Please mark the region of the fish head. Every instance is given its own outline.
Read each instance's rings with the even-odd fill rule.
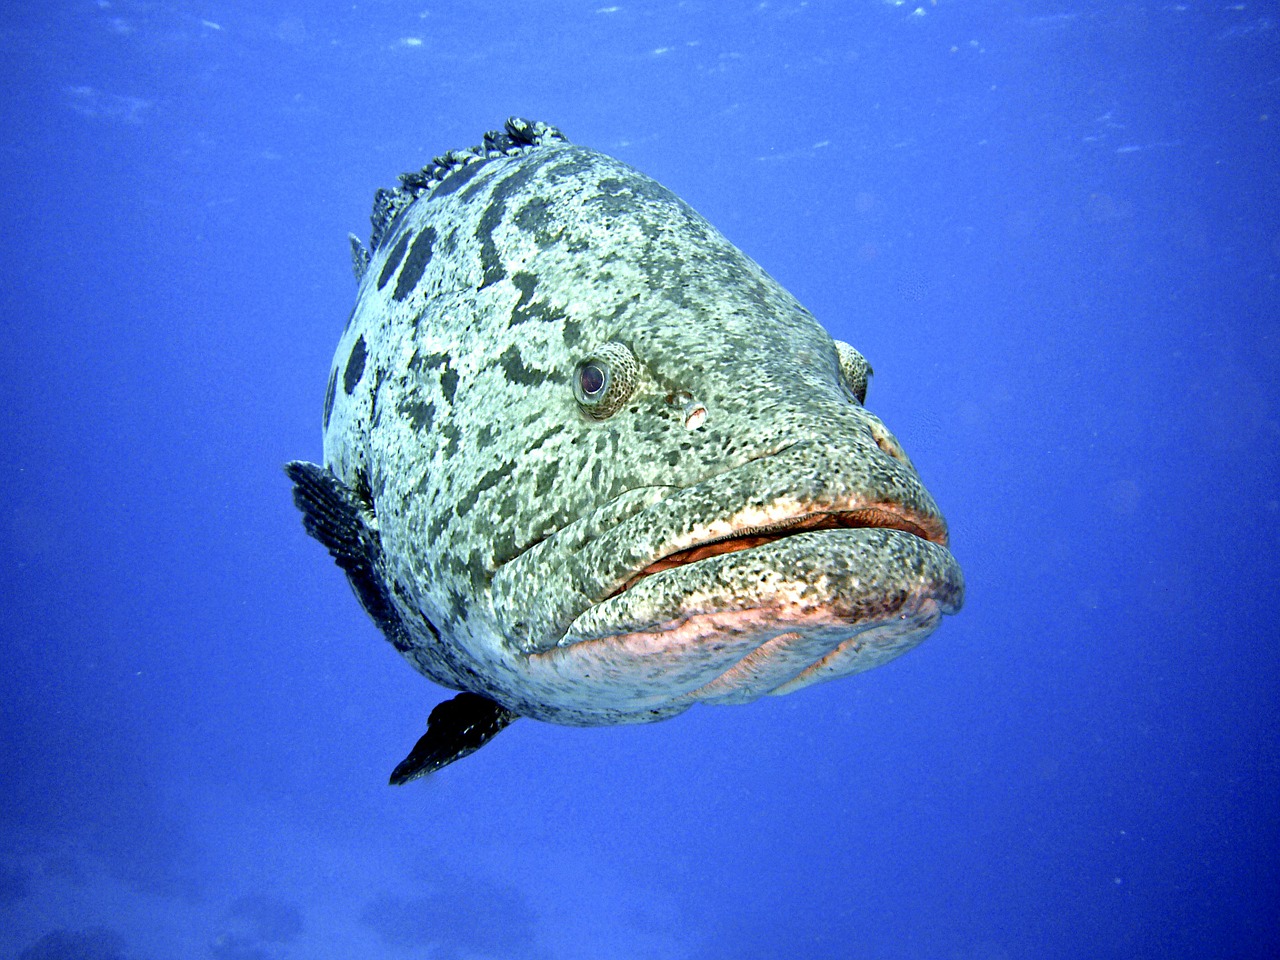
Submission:
[[[962,604],[964,579],[949,551],[946,522],[896,439],[864,403],[870,367],[852,346],[837,342],[791,295],[674,194],[616,159],[565,143],[519,157],[474,164],[461,184],[447,181],[405,210],[371,258],[358,305],[335,359],[326,424],[326,461],[338,475],[370,492],[396,605],[422,643],[405,654],[439,682],[485,694],[522,714],[565,723],[641,722],[670,716],[697,702],[742,702],[869,669],[910,650]],[[401,277],[423,236],[432,248],[406,292]]]

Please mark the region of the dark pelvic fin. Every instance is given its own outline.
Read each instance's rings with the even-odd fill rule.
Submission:
[[[402,652],[411,646],[407,632],[390,598],[387,586],[382,577],[382,549],[377,532],[370,526],[371,506],[327,469],[319,465],[303,461],[292,461],[285,465],[285,471],[294,484],[293,500],[303,514],[303,522],[306,532],[325,546],[348,578],[362,606],[395,647]]]
[[[437,704],[430,713],[427,732],[420,738],[407,758],[396,767],[390,777],[390,785],[400,785],[432,773],[476,751],[517,718],[517,714],[487,698],[473,693],[463,692],[451,699]]]

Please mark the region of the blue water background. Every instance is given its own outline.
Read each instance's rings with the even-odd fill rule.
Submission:
[[[1275,3],[771,2],[183,2],[9,3],[0,15],[2,243],[0,415],[0,956],[28,960],[370,958],[885,958],[1272,957],[1280,954],[1276,607],[1280,573],[1280,14]],[[512,113],[544,120],[654,176],[696,207],[876,367],[867,405],[897,433],[950,521],[968,604],[919,649],[878,671],[744,707],[702,708],[650,727],[578,730],[524,721],[434,780],[391,790],[385,781],[445,692],[416,675],[373,629],[323,550],[304,535],[280,465],[320,455],[320,408],[330,358],[355,294],[345,234],[366,235],[373,191],[448,149],[468,147]]]

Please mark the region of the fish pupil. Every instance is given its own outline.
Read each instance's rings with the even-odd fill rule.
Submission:
[[[580,384],[583,394],[588,397],[593,397],[597,395],[603,390],[605,383],[605,375],[603,370],[595,364],[585,364],[580,371]]]

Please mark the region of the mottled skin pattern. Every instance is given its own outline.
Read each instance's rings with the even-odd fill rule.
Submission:
[[[947,548],[945,523],[894,437],[856,398],[859,387],[830,336],[792,296],[671,192],[614,158],[574,145],[541,124],[506,154],[468,162],[460,155],[382,197],[369,261],[356,254],[360,294],[336,353],[325,410],[324,464],[365,500],[384,554],[382,577],[405,630],[396,646],[421,672],[444,686],[483,694],[519,714],[562,723],[594,724],[659,720],[701,701],[742,701],[867,669],[916,645],[962,602],[963,579]],[[611,416],[594,419],[574,394],[582,363],[607,342],[629,348],[638,369],[630,396]],[[818,515],[849,527],[811,530],[634,578],[656,560],[709,541]],[[700,403],[706,421],[688,413]]]

